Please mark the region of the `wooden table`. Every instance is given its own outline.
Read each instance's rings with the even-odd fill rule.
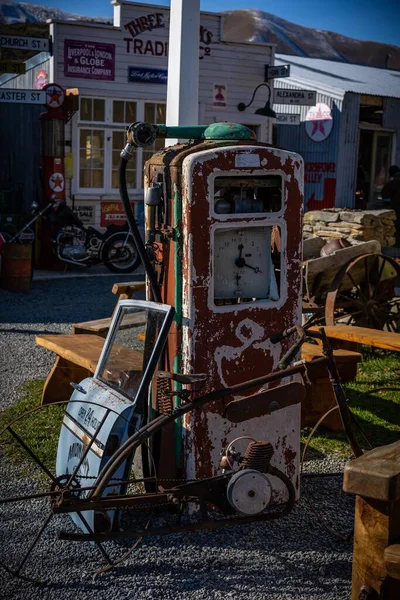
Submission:
[[[55,363],[46,380],[42,395],[42,404],[47,404],[58,401],[66,401],[70,398],[72,391],[70,384],[72,382],[78,383],[87,377],[92,376],[95,371],[105,341],[102,337],[89,334],[72,335],[54,335],[36,336],[36,344],[55,353],[57,357]],[[117,371],[133,371],[142,372],[143,355],[139,352],[123,346],[113,345],[113,349],[120,350],[113,353],[110,363],[113,371],[106,377],[112,381],[113,375],[117,376]]]

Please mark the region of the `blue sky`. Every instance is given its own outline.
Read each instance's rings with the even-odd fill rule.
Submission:
[[[232,9],[251,8],[263,10],[300,25],[337,32],[357,39],[377,41],[395,44],[400,46],[400,0],[278,0],[201,0],[201,10],[215,12]],[[45,0],[36,0],[32,3],[55,7],[66,11],[89,16],[111,16],[113,11],[109,0]],[[144,0],[143,3],[163,5],[169,6],[169,0],[148,1]]]

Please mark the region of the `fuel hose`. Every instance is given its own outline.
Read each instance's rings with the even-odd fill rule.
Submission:
[[[146,248],[141,236],[130,204],[126,182],[126,170],[128,161],[134,148],[132,145],[130,148],[125,147],[121,154],[119,169],[119,188],[120,196],[126,216],[127,222],[139,255],[149,281],[151,292],[151,299],[157,302],[161,302],[160,292],[158,288],[156,274],[147,252]]]

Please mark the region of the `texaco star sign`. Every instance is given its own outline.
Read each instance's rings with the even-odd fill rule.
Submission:
[[[58,192],[62,192],[64,188],[64,178],[62,174],[57,172],[52,174],[49,179],[49,185],[52,190],[57,193]]]
[[[317,103],[316,106],[310,107],[307,113],[305,123],[305,128],[308,135],[313,141],[318,142],[324,141],[331,133],[333,125],[333,120],[331,114],[331,110],[328,105],[321,103]]]

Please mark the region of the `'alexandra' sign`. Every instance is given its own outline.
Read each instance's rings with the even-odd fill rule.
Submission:
[[[96,79],[106,81],[113,81],[115,77],[115,45],[95,42],[86,42],[78,40],[66,40],[64,42],[64,76],[69,77],[92,79]]]

